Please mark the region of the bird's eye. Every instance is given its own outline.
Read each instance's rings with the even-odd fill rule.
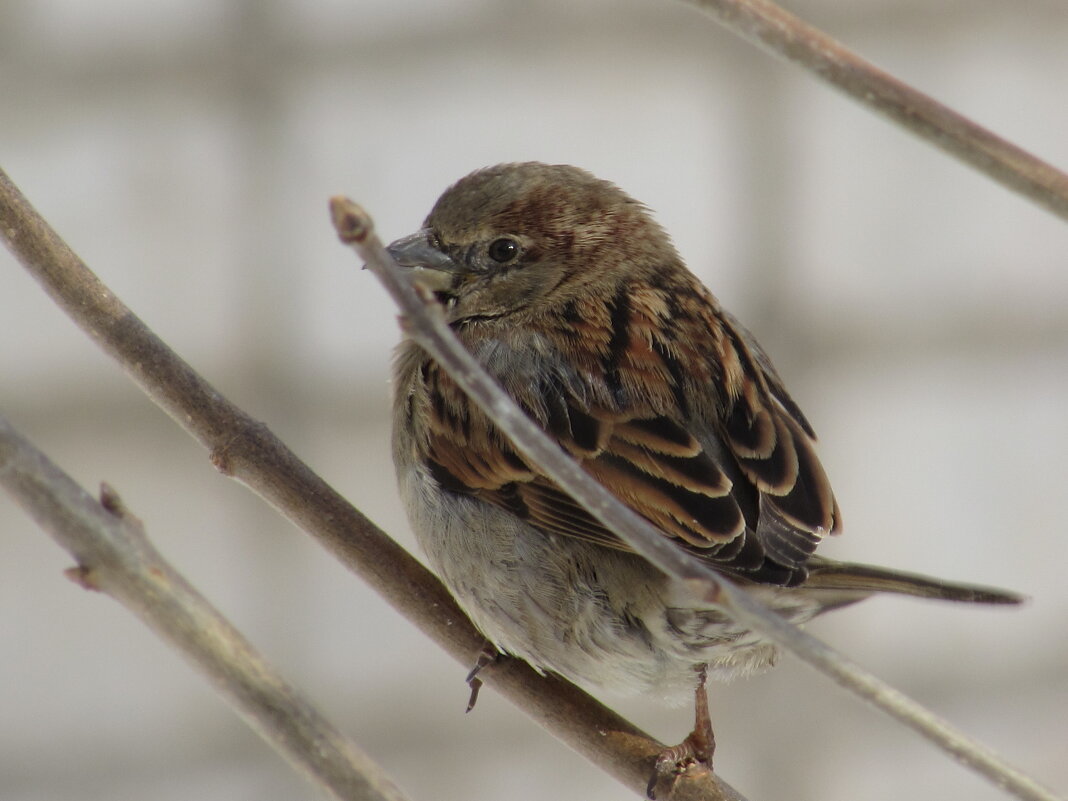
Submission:
[[[494,261],[500,263],[505,263],[515,258],[519,252],[519,246],[517,242],[510,238],[499,238],[490,243],[487,252],[489,257]]]

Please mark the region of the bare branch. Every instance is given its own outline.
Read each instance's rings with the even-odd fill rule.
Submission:
[[[1020,798],[1035,801],[1056,801],[1051,793],[986,749],[952,728],[949,724],[815,638],[787,622],[695,558],[670,543],[652,525],[626,507],[576,464],[528,418],[469,354],[447,324],[436,300],[411,280],[394,261],[380,241],[366,212],[348,198],[336,197],[331,200],[331,214],[341,240],[350,246],[383,283],[403,312],[405,332],[434,358],[485,412],[520,451],[598,520],[621,537],[630,547],[666,573],[688,584],[695,595],[726,610],[735,620],[761,632],[851,691],[917,732],[967,766]]]
[[[0,416],[0,483],[53,538],[74,556],[79,566],[70,575],[87,588],[102,591],[119,601],[191,661],[209,679],[250,726],[318,786],[340,800],[402,801],[406,798],[370,758],[332,726],[308,701],[287,684],[220,613],[162,558],[146,537],[140,521],[128,513],[113,490],[104,485],[99,503]]]
[[[0,238],[46,291],[103,350],[116,359],[148,396],[209,450],[218,469],[241,480],[296,525],[303,528],[453,657],[469,668],[484,641],[436,577],[316,475],[261,424],[233,405],[174,353],[98,279],[36,211],[0,169]],[[644,793],[656,757],[665,746],[561,678],[541,676],[519,660],[507,660],[482,674],[481,678],[562,741],[638,793]],[[665,801],[739,801],[741,797],[720,779],[705,774],[678,783]]]
[[[777,56],[794,63],[890,120],[902,126],[1005,186],[1021,194],[1068,221],[1068,175],[982,127],[923,93],[905,84],[861,58],[830,37],[767,0],[684,0],[706,13],[737,35]]]

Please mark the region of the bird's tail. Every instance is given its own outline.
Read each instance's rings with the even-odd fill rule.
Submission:
[[[1025,600],[1025,596],[1003,589],[952,582],[927,576],[861,564],[838,562],[814,556],[807,564],[809,575],[803,585],[806,589],[829,590],[847,594],[857,593],[857,600],[867,594],[883,592],[957,602],[991,604],[1019,604]]]

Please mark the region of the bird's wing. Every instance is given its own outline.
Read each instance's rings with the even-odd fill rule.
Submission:
[[[565,381],[532,381],[513,386],[510,393],[590,475],[682,547],[722,569],[759,582],[789,584],[804,580],[804,564],[822,537],[838,528],[838,512],[828,480],[815,453],[813,434],[764,354],[745,331],[726,316],[715,319],[723,373],[717,408],[711,423],[692,424],[680,408],[658,410],[646,402],[623,410],[590,401],[591,393],[570,392]],[[626,550],[626,546],[559,487],[527,463],[436,368],[424,376],[435,383],[428,432],[428,464],[434,476],[447,490],[469,494],[504,508],[542,530]],[[637,338],[626,360],[633,374],[647,369],[657,382],[696,372],[671,361],[687,357],[680,349]]]
[[[723,415],[722,439],[746,478],[758,492],[759,506],[756,535],[767,552],[776,562],[786,565],[801,565],[815,549],[823,536],[839,532],[841,516],[828,479],[815,450],[815,436],[809,424],[786,390],[767,356],[747,331],[728,315],[721,313],[722,328],[728,347],[740,364],[741,381],[736,382],[736,396]]]

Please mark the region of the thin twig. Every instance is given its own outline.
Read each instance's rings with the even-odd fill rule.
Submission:
[[[147,539],[140,521],[128,513],[114,491],[105,486],[98,502],[0,416],[0,483],[53,538],[74,556],[79,566],[70,575],[85,587],[107,593],[127,607],[193,663],[209,679],[250,726],[322,790],[343,801],[404,801],[405,796],[367,755],[345,737],[277,673],[219,612],[167,563]]]
[[[80,328],[122,365],[134,382],[181,426],[209,450],[218,469],[237,478],[329,550],[398,611],[468,669],[485,642],[437,578],[308,468],[263,425],[232,404],[171,350],[100,281],[36,211],[0,169],[0,236],[15,256]],[[541,676],[520,660],[507,660],[480,676],[487,683],[563,742],[637,793],[644,793],[655,758],[665,746],[571,684],[554,677]],[[721,780],[706,774],[678,784],[665,801],[742,801],[741,796]],[[466,697],[458,676],[458,710]]]
[[[902,126],[1005,186],[1021,194],[1068,221],[1068,175],[897,79],[856,55],[835,40],[767,0],[684,0],[689,4],[705,12],[732,32],[775,55],[796,64],[888,119]]]
[[[675,546],[645,520],[625,506],[583,470],[540,430],[497,385],[464,347],[448,325],[436,300],[412,281],[393,260],[374,231],[372,220],[363,209],[345,197],[331,199],[331,215],[342,242],[349,244],[382,283],[403,312],[405,333],[427,351],[486,413],[517,449],[594,517],[621,537],[631,548],[667,574],[687,583],[694,594],[721,608],[739,622],[769,637],[843,686],[917,732],[967,766],[1019,797],[1031,801],[1057,801],[1051,793],[991,752],[952,728],[948,723],[810,635],[787,622],[695,558]]]

